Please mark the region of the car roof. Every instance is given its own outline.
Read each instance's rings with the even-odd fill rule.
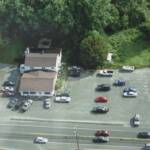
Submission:
[[[150,143],[145,143],[146,146],[150,146]]]

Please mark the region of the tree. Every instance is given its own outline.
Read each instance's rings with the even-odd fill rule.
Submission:
[[[139,27],[142,32],[145,39],[149,41],[150,41],[150,21],[149,21],[145,23],[144,23]]]
[[[107,47],[106,43],[104,39],[99,33],[100,32],[98,32],[94,30],[94,31],[89,32],[87,36],[81,41],[80,48],[81,49],[80,58],[81,63],[84,68],[95,68],[99,66],[103,66],[104,62],[104,61],[106,58],[107,51]]]

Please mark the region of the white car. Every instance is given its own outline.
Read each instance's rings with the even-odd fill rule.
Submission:
[[[4,89],[4,91],[14,92],[15,91],[14,87],[9,86],[5,86]]]
[[[97,76],[106,77],[112,77],[113,75],[113,70],[100,70],[97,74]]]
[[[150,143],[146,143],[144,149],[146,150],[150,150]]]
[[[34,143],[46,144],[48,141],[48,139],[44,137],[37,137],[34,139]]]
[[[125,92],[123,92],[123,96],[126,97],[136,97],[138,95],[137,92],[129,91]]]
[[[26,101],[32,105],[33,104],[33,100],[30,99]]]
[[[139,114],[135,114],[135,116],[133,118],[133,125],[135,126],[139,126],[140,124],[140,115]]]
[[[71,98],[68,93],[61,93],[63,94],[58,94],[56,95],[54,100],[55,102],[68,103],[71,101]]]
[[[122,66],[121,71],[128,72],[133,72],[135,69],[135,67],[133,66]]]
[[[49,109],[51,106],[50,99],[45,99],[44,102],[44,108]]]

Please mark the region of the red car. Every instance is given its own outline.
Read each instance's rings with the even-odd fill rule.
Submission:
[[[110,131],[104,130],[98,130],[97,132],[96,130],[95,136],[102,136],[106,137],[110,135]]]
[[[100,96],[96,98],[95,101],[96,102],[106,103],[108,101],[107,97],[101,96]]]

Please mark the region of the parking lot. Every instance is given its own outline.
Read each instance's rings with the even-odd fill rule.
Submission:
[[[68,120],[95,121],[111,123],[121,123],[125,125],[129,125],[129,120],[133,117],[135,113],[139,113],[141,117],[141,126],[150,126],[150,116],[149,118],[150,111],[149,106],[150,108],[150,79],[149,81],[150,73],[150,69],[146,68],[144,69],[138,69],[131,73],[121,73],[115,70],[113,77],[96,77],[96,73],[88,72],[88,71],[81,73],[81,78],[73,78],[69,77],[67,82],[65,88],[70,91],[70,94],[72,99],[70,103],[54,103],[52,97],[51,101],[52,105],[50,109],[43,109],[43,101],[34,101],[32,106],[28,111],[24,113],[20,113],[18,110],[14,111],[6,107],[9,101],[9,98],[0,97],[0,119],[21,118],[34,118],[45,119]],[[114,87],[113,85],[111,91],[107,92],[95,92],[95,87],[99,84],[107,83],[112,84],[115,79],[124,79],[127,83],[125,87]],[[17,77],[15,71],[17,69],[7,65],[0,68],[0,84],[2,85],[4,81],[12,77],[14,81]],[[138,96],[135,98],[123,98],[122,95],[123,88],[131,86],[136,88],[138,92]],[[107,114],[92,114],[91,109],[95,106],[99,105],[104,105],[108,106],[110,110]],[[95,104],[94,99],[98,96],[105,96],[109,98],[109,102],[102,104]]]

